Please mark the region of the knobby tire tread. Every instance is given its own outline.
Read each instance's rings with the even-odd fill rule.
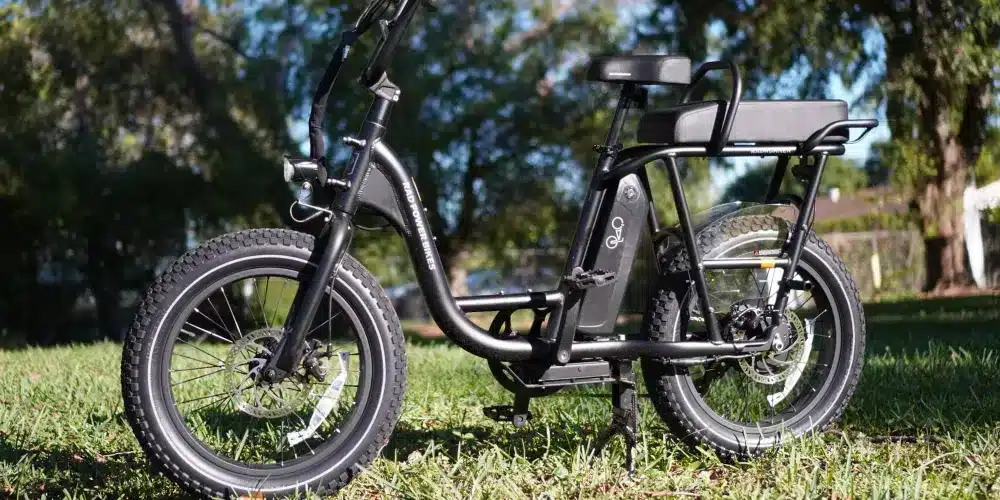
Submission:
[[[259,246],[284,246],[310,250],[314,249],[314,239],[311,235],[286,229],[251,229],[216,237],[185,253],[154,281],[141,303],[125,340],[122,361],[122,388],[127,418],[140,444],[151,461],[174,482],[190,493],[207,497],[231,497],[235,492],[215,489],[193,477],[184,468],[185,464],[176,464],[163,450],[163,446],[150,430],[150,422],[141,405],[139,367],[143,341],[147,334],[153,317],[158,313],[160,304],[184,277],[206,261],[218,258],[238,249]],[[374,441],[355,463],[333,480],[319,485],[313,491],[319,494],[332,494],[346,486],[365,467],[373,461],[388,442],[402,409],[406,370],[403,336],[397,316],[385,293],[368,271],[350,255],[346,255],[340,264],[364,284],[364,289],[377,301],[382,323],[389,328],[389,348],[393,352],[395,363],[392,371],[398,383],[390,383],[393,392],[388,402],[389,410],[377,428]]]
[[[660,417],[672,433],[690,446],[695,447],[703,445],[711,449],[723,460],[732,461],[748,458],[763,452],[767,448],[726,447],[706,437],[703,430],[692,421],[691,416],[679,403],[680,398],[668,382],[666,376],[644,376],[651,401]],[[858,359],[850,373],[848,383],[829,418],[812,428],[807,433],[821,433],[842,416],[857,386],[864,360],[866,320],[856,282],[844,263],[829,245],[810,230],[806,244],[822,252],[822,257],[834,266],[835,270],[843,277],[848,297],[858,307],[860,341]],[[772,216],[739,216],[726,219],[697,235],[697,247],[702,255],[731,238],[761,231],[778,230],[779,234],[789,234],[791,223]],[[652,340],[659,340],[671,335],[676,315],[681,314],[683,297],[678,297],[677,289],[661,286],[653,293],[648,310],[647,333]],[[659,269],[666,274],[687,273],[690,267],[687,252],[683,244],[664,242],[657,251]],[[663,375],[673,376],[683,369],[671,365],[658,369],[648,360],[644,359],[644,375],[663,372]]]

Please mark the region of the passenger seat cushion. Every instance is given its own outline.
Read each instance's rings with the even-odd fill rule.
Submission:
[[[741,101],[727,143],[783,144],[804,142],[810,135],[832,122],[847,119],[847,102],[840,100],[814,100],[810,101],[782,100],[754,101]],[[699,101],[648,112],[640,119],[637,135],[639,143],[674,144],[707,144],[712,140],[714,130],[721,129],[727,105],[725,101]],[[842,143],[848,140],[848,130],[837,130],[826,137],[825,143]]]

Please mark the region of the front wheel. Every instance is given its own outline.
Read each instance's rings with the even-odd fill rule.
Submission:
[[[793,279],[811,285],[809,290],[791,290],[785,312],[790,326],[781,351],[710,360],[694,366],[671,365],[667,360],[643,359],[642,364],[647,390],[659,415],[675,434],[692,444],[707,444],[724,458],[739,458],[769,449],[789,438],[823,430],[842,413],[857,384],[862,366],[865,337],[865,321],[855,282],[831,248],[810,231]],[[762,338],[761,320],[772,310],[783,269],[738,269],[706,271],[712,310],[727,342]],[[651,339],[667,342],[708,339],[703,312],[686,276],[689,268],[686,251],[679,246],[660,249],[659,262],[662,275],[660,286],[651,299],[644,330]],[[699,253],[705,258],[778,257],[787,245],[790,223],[771,216],[738,216],[706,229],[698,238]]]
[[[300,279],[308,269],[313,237],[288,230],[251,230],[220,236],[187,253],[164,272],[147,292],[125,341],[122,365],[122,381],[127,419],[150,460],[182,487],[195,494],[217,497],[273,497],[305,492],[336,491],[344,486],[384,448],[399,417],[405,382],[405,354],[398,319],[381,287],[357,261],[346,255],[330,285],[303,345],[303,362],[293,375],[277,384],[263,384],[256,375],[280,342]]]

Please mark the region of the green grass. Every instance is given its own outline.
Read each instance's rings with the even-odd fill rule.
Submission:
[[[824,435],[792,443],[778,451],[747,463],[724,464],[708,451],[687,448],[665,433],[647,400],[643,400],[638,475],[630,478],[621,471],[622,449],[618,442],[603,456],[592,454],[593,439],[609,423],[608,388],[572,390],[531,402],[535,420],[520,430],[482,417],[482,406],[509,403],[510,397],[493,381],[484,362],[440,341],[415,341],[408,345],[409,382],[403,416],[383,457],[351,484],[342,497],[474,498],[653,498],[669,496],[736,497],[1000,497],[1000,298],[981,298],[899,302],[867,305],[869,336],[866,365],[858,391],[840,424]],[[36,497],[175,497],[181,492],[148,466],[122,416],[118,372],[120,346],[110,342],[93,345],[0,351],[0,496]]]

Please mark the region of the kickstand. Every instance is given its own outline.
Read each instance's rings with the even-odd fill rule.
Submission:
[[[636,433],[638,425],[638,400],[636,390],[635,379],[631,361],[618,361],[612,363],[613,373],[617,381],[612,384],[612,418],[611,425],[601,436],[596,447],[597,451],[602,451],[616,434],[620,434],[625,438],[626,452],[626,459],[625,466],[629,474],[634,474],[635,470],[634,457],[634,449],[636,445]]]
[[[523,394],[515,394],[514,405],[502,405],[483,408],[483,412],[486,417],[498,422],[510,422],[517,428],[524,426],[531,417],[531,412],[528,410],[531,397]]]

